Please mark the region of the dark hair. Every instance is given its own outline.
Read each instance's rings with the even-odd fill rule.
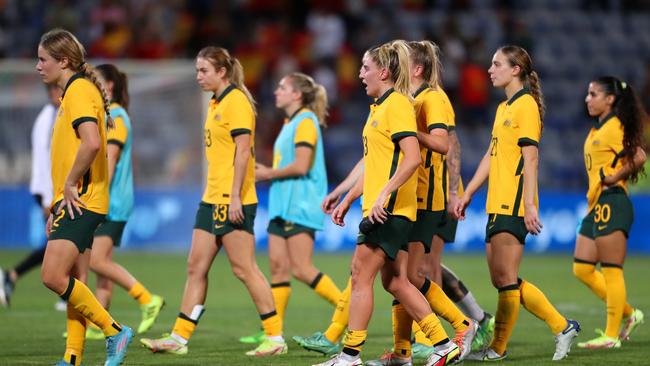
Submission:
[[[528,53],[524,48],[514,45],[509,45],[498,48],[498,50],[506,56],[511,67],[520,66],[521,71],[518,77],[530,91],[538,106],[540,118],[543,121],[545,113],[545,106],[543,94],[541,88],[541,83],[538,74],[534,71],[533,66],[532,59]]]
[[[623,153],[624,161],[632,167],[637,148],[644,148],[643,135],[643,124],[647,117],[647,115],[637,95],[632,86],[612,76],[602,76],[593,81],[598,84],[606,95],[613,95],[615,98],[612,106],[612,110],[622,123],[624,131],[623,146],[624,148]],[[632,182],[636,182],[640,173],[644,171],[643,166],[638,169],[633,169],[632,173],[629,178]]]
[[[96,67],[96,70],[99,71],[105,81],[109,81],[113,83],[112,97],[111,101],[120,104],[124,109],[128,110],[129,101],[128,86],[128,82],[126,74],[118,70],[116,66],[112,64],[103,64]]]

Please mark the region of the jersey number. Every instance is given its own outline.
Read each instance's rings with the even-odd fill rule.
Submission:
[[[584,155],[586,168],[589,171],[591,171],[592,165],[592,158],[590,154],[588,153]]]
[[[491,143],[492,147],[490,152],[490,156],[495,156],[497,155],[497,151],[498,139],[497,137],[493,137]]]
[[[368,145],[367,136],[363,136],[364,153],[364,156],[367,156],[368,152]]]
[[[217,204],[219,205],[215,205],[213,213],[213,220],[216,222],[222,223],[226,221],[228,212],[228,205],[226,204]]]
[[[609,221],[611,217],[611,209],[609,204],[603,204],[605,205],[597,204],[595,208],[595,217],[594,219],[596,223],[601,223],[599,222],[605,223],[609,222]]]
[[[211,132],[209,129],[205,129],[204,132],[204,138],[206,147],[210,147],[212,144],[211,136]]]

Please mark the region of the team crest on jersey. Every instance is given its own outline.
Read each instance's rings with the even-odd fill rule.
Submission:
[[[598,140],[594,140],[592,143],[593,146],[598,146],[600,145],[600,141]]]
[[[504,127],[510,127],[512,123],[511,122],[510,120],[505,120],[503,124]]]
[[[378,124],[378,122],[379,121],[375,120],[371,123],[372,127],[373,127],[377,128]]]
[[[221,116],[220,114],[216,114],[214,118],[215,121],[219,121],[221,120]]]

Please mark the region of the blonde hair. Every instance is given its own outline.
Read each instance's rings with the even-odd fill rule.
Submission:
[[[196,58],[203,58],[209,61],[213,66],[217,70],[222,67],[226,69],[226,78],[236,87],[243,92],[249,101],[256,115],[256,103],[252,95],[245,85],[243,68],[238,59],[230,55],[226,49],[220,47],[208,46],[200,50]]]
[[[520,66],[521,71],[518,77],[530,91],[538,106],[540,117],[543,120],[545,113],[545,106],[543,94],[541,88],[541,83],[538,74],[533,69],[532,59],[526,50],[521,47],[513,45],[509,45],[498,48],[498,50],[506,56],[511,67]]]
[[[440,59],[440,48],[434,43],[427,40],[421,41],[412,41],[408,42],[411,52],[410,51],[411,61],[415,64],[423,67],[423,72],[422,77],[431,87],[435,89],[441,86],[440,74],[442,67]]]
[[[85,61],[85,50],[83,46],[71,32],[63,29],[54,29],[42,35],[39,45],[48,52],[48,54],[58,61],[65,59],[68,61],[68,68],[73,71],[81,74],[95,85],[100,92],[103,100],[103,106],[106,114],[107,126],[113,128],[113,121],[110,115],[110,102],[103,86],[100,82],[99,76],[94,67]]]
[[[391,81],[393,82],[395,90],[411,99],[410,92],[409,63],[409,57],[410,49],[407,43],[402,40],[395,40],[370,49],[366,53],[379,67],[386,68],[389,72]]]
[[[323,85],[316,83],[312,77],[300,72],[295,72],[288,75],[289,80],[294,89],[300,91],[302,95],[301,100],[302,106],[307,107],[315,113],[319,121],[320,126],[327,127],[326,120],[328,113],[328,103],[327,92]]]

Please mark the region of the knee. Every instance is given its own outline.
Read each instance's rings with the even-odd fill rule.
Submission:
[[[54,273],[45,269],[42,269],[41,274],[41,279],[44,285],[49,289],[58,294],[62,294],[67,288],[69,280],[66,276],[62,276],[58,273]]]
[[[241,281],[245,283],[250,280],[253,276],[253,267],[251,266],[237,265],[233,264],[232,267],[232,272],[235,277]]]
[[[407,271],[407,277],[410,283],[417,287],[421,286],[421,284],[425,278],[424,274],[420,272],[417,268],[411,268],[409,267]]]
[[[314,278],[310,278],[310,274],[313,277],[312,273],[318,271],[311,271],[309,267],[302,265],[304,266],[293,266],[292,269],[292,273],[294,277],[300,281],[309,285],[314,279]]]
[[[407,286],[411,285],[410,284],[407,278],[402,276],[394,277],[382,280],[382,283],[385,290],[395,297],[399,297],[399,292]]]
[[[189,259],[187,265],[187,274],[188,278],[203,278],[207,277],[207,268],[199,262]]]
[[[89,263],[90,269],[94,272],[98,273],[102,273],[105,266],[108,261],[106,258],[98,257],[100,256],[95,256],[91,255],[90,261]]]
[[[491,277],[492,285],[497,289],[510,285],[517,284],[518,280],[516,276],[513,277],[513,276],[507,273],[499,272],[500,273],[495,273],[491,274]]]
[[[288,277],[289,271],[290,271],[290,267],[289,262],[283,259],[275,258],[271,257],[270,260],[270,268],[272,276],[284,276]]]

